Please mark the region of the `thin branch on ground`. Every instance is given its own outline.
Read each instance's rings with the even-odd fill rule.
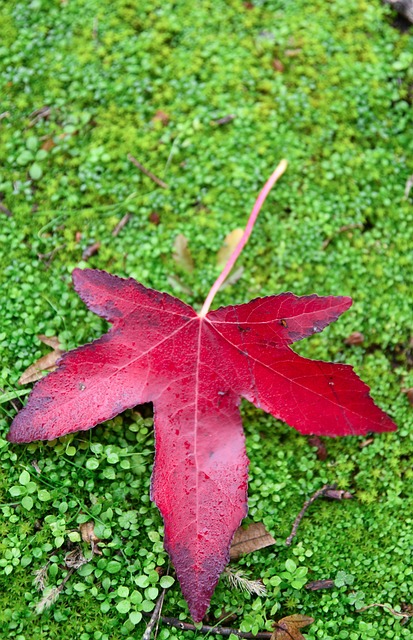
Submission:
[[[405,187],[404,195],[403,199],[406,200],[408,200],[410,192],[413,186],[413,173],[407,180]]]
[[[160,616],[161,621],[168,626],[174,627],[186,631],[194,631],[200,633],[208,633],[212,635],[220,635],[228,637],[232,634],[241,638],[263,640],[271,640],[272,632],[261,632],[254,634],[247,632],[242,632],[236,629],[226,627],[203,625],[201,627],[188,623],[183,622],[176,618]]]
[[[112,237],[116,237],[123,228],[129,221],[133,214],[127,213],[122,218],[117,224],[113,230],[112,233]]]
[[[148,177],[154,182],[164,189],[168,189],[169,187],[166,183],[159,178],[150,171],[143,166],[135,157],[130,154],[128,154],[127,158],[133,164],[143,173]]]
[[[0,211],[4,213],[7,217],[12,217],[12,213],[8,208],[1,204],[0,205]]]
[[[304,503],[303,507],[299,513],[293,524],[292,530],[285,543],[288,546],[290,546],[295,536],[296,536],[299,525],[307,510],[311,505],[314,501],[323,496],[329,491],[337,489],[335,485],[328,485],[326,484],[318,490]]]
[[[45,265],[46,269],[48,269],[57,252],[66,247],[66,243],[63,243],[63,244],[56,247],[52,250],[51,251],[44,254],[40,253],[38,253],[38,258],[43,261],[45,261]]]
[[[304,585],[306,590],[314,591],[318,590],[334,588],[335,584],[334,580],[326,579],[322,580],[318,580],[310,582]]]
[[[363,229],[363,225],[360,223],[354,223],[352,224],[344,225],[340,227],[337,231],[337,235],[338,234],[354,229],[359,228]],[[334,236],[332,236],[327,238],[323,241],[321,249],[322,247],[323,251],[330,243],[334,238]]]
[[[391,607],[387,604],[375,603],[370,604],[359,609],[357,609],[358,612],[362,612],[374,607],[378,607],[384,609],[396,617],[401,618],[407,619],[413,616],[413,613],[410,613],[397,611]]]
[[[165,589],[163,589],[157,601],[154,609],[145,631],[143,635],[142,640],[150,640],[153,628],[159,621],[164,599],[165,595]]]

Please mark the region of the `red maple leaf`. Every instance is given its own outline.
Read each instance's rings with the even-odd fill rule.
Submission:
[[[243,238],[212,289],[200,313],[175,297],[145,287],[132,279],[122,279],[102,271],[74,269],[73,275],[75,290],[91,310],[113,324],[111,330],[99,339],[66,354],[60,359],[58,369],[36,384],[27,405],[16,417],[7,436],[11,442],[21,442],[56,438],[75,431],[86,430],[138,404],[154,402],[156,452],[151,493],[163,517],[165,525],[165,547],[170,555],[193,618],[198,622],[203,617],[220,574],[229,560],[229,548],[233,535],[247,511],[247,478],[248,462],[239,408],[242,397],[306,434],[333,436],[392,430],[396,427],[388,416],[373,403],[368,388],[356,375],[351,366],[308,360],[290,350],[289,344],[320,331],[351,306],[349,297],[296,296],[288,293],[256,299],[247,303],[209,311],[212,299],[245,244],[266,195],[286,166],[281,164],[262,190],[253,210]]]

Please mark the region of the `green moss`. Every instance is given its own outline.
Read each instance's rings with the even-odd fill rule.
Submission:
[[[217,274],[216,253],[228,231],[244,225],[258,189],[282,156],[290,160],[289,170],[269,198],[240,261],[245,270],[239,282],[219,293],[216,303],[244,302],[254,296],[282,292],[352,295],[354,307],[334,325],[296,348],[308,357],[349,362],[371,387],[373,396],[399,425],[398,433],[376,436],[370,446],[360,447],[360,439],[325,440],[329,459],[320,461],[304,437],[245,403],[243,410],[251,468],[249,519],[265,522],[278,544],[238,561],[249,577],[266,582],[269,596],[259,601],[220,582],[212,601],[211,616],[236,611],[234,626],[247,630],[270,628],[272,618],[300,611],[317,619],[305,634],[310,638],[410,638],[411,630],[382,609],[356,610],[364,604],[389,602],[395,609],[410,601],[412,532],[412,410],[400,388],[413,386],[411,346],[413,213],[412,198],[403,199],[406,180],[413,172],[413,42],[411,30],[401,34],[392,25],[390,10],[378,3],[342,0],[286,3],[278,0],[250,3],[217,0],[202,3],[75,0],[34,0],[30,3],[0,0],[0,59],[1,81],[0,198],[13,215],[0,214],[0,283],[3,303],[0,312],[0,388],[14,389],[23,370],[48,350],[35,337],[40,334],[57,335],[68,349],[90,340],[105,332],[106,323],[86,310],[70,286],[72,268],[88,264],[181,296],[191,304],[200,305]],[[139,613],[152,609],[160,580],[156,567],[166,567],[161,517],[148,498],[153,449],[151,424],[131,411],[92,431],[52,443],[11,446],[1,439],[0,620],[7,636],[93,640],[132,638],[144,628]],[[37,616],[33,572],[48,563],[48,583],[53,588],[65,577],[64,557],[76,540],[79,524],[91,519],[104,543],[103,553],[70,579],[54,607]],[[338,502],[319,501],[307,512],[291,549],[283,543],[304,500],[327,481],[351,491],[355,500]],[[326,593],[292,588],[293,578],[284,577],[286,560],[292,560],[313,579],[353,576]],[[192,275],[179,271],[171,253],[177,233],[187,236],[196,267]],[[188,611],[176,583],[168,589],[163,613],[184,618]],[[170,186],[162,190],[128,161],[130,153]],[[17,406],[5,401],[0,425],[4,436]],[[197,634],[164,628],[158,638],[192,638]],[[354,331],[364,332],[362,346],[345,346],[344,339]],[[112,230],[126,212],[133,216],[116,238]],[[100,241],[100,251],[84,263],[82,251]],[[222,127],[213,122],[231,113],[237,117]],[[167,114],[167,122],[153,120],[158,110]]]

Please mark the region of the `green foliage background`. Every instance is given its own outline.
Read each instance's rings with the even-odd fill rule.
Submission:
[[[297,294],[342,294],[354,297],[354,307],[333,326],[297,347],[308,357],[350,362],[371,387],[374,399],[398,422],[398,433],[376,436],[372,444],[361,448],[361,437],[326,441],[328,460],[320,461],[305,437],[246,404],[243,411],[251,468],[249,520],[263,521],[278,543],[237,562],[249,579],[263,579],[269,595],[258,598],[233,589],[223,578],[214,594],[210,611],[211,625],[224,613],[238,615],[230,624],[245,631],[270,630],[273,618],[300,612],[317,619],[305,634],[311,639],[413,638],[413,629],[379,607],[357,612],[364,604],[388,603],[397,610],[412,603],[413,410],[400,388],[412,386],[412,294],[413,198],[403,199],[406,181],[413,172],[413,30],[396,30],[392,13],[377,0],[254,0],[251,4],[235,0],[156,2],[152,0],[0,0],[0,201],[13,215],[0,211],[1,356],[0,523],[0,637],[99,640],[142,637],[144,612],[151,612],[163,582],[159,574],[169,564],[162,546],[162,522],[148,495],[153,449],[152,420],[133,410],[93,430],[53,442],[11,447],[4,439],[15,410],[10,402],[22,371],[48,350],[36,339],[37,334],[58,335],[67,349],[90,340],[104,332],[104,322],[87,311],[70,286],[74,266],[99,267],[176,295],[199,307],[217,273],[216,253],[228,231],[243,226],[259,188],[282,157],[289,159],[289,170],[269,198],[240,262],[245,269],[240,281],[218,294],[217,304],[242,303],[253,297],[292,289]],[[66,574],[64,556],[79,543],[79,524],[93,519],[104,550],[70,578],[55,605],[38,615],[34,608],[42,596],[35,589],[33,572],[46,565],[48,588],[59,585]],[[283,543],[304,500],[327,481],[353,492],[355,500],[339,502],[318,501],[308,512],[290,549]],[[171,255],[176,234],[185,234],[197,266],[192,274],[180,271]],[[163,613],[188,620],[187,608],[176,583],[168,588]],[[159,188],[127,161],[128,152],[168,183],[169,190]],[[301,587],[305,579],[336,579],[335,589],[310,593]],[[196,633],[161,627],[159,639],[202,637]],[[356,330],[366,335],[362,346],[346,346],[343,339]],[[84,249],[98,241],[101,250],[86,262],[81,259]],[[127,212],[133,216],[116,238],[112,230]],[[220,127],[214,121],[232,113],[236,118]],[[157,110],[168,114],[167,124],[153,118]]]

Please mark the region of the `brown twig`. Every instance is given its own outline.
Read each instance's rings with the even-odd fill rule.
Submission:
[[[326,492],[336,489],[335,485],[328,485],[326,484],[318,490],[304,503],[303,507],[299,513],[293,524],[292,530],[285,543],[288,546],[290,546],[293,540],[296,535],[299,525],[307,510],[316,499],[326,494]]]
[[[404,200],[408,200],[410,192],[413,186],[413,173],[408,179],[405,186],[404,196],[403,198]]]
[[[11,217],[12,216],[12,212],[6,207],[4,205],[0,204],[0,211],[4,213],[7,217]]]
[[[313,591],[333,588],[335,585],[334,580],[326,579],[322,580],[318,580],[310,582],[305,585],[305,588],[308,590]]]
[[[44,118],[47,119],[51,114],[51,108],[48,106],[44,106],[32,112],[29,117],[31,118],[28,125],[29,128],[34,126],[38,121]]]
[[[217,126],[221,126],[229,123],[235,119],[237,115],[233,114],[229,114],[229,115],[222,117],[218,119],[214,120],[211,121],[211,124]]]
[[[98,252],[102,244],[98,241],[89,246],[85,248],[82,254],[82,260],[86,261],[93,256]]]
[[[135,157],[130,154],[129,153],[127,157],[130,162],[131,162],[143,173],[153,181],[161,187],[165,189],[168,189],[169,187],[166,183],[159,178],[150,171],[143,166]]]
[[[63,244],[44,254],[40,253],[38,254],[38,258],[43,261],[45,261],[45,265],[46,269],[48,269],[57,252],[66,247],[66,243]]]
[[[112,237],[116,237],[123,228],[129,221],[133,214],[127,213],[121,219],[114,228],[112,232]]]
[[[355,224],[350,224],[341,226],[337,231],[337,234],[340,233],[354,229],[359,228],[363,228],[363,225],[360,223],[353,223]],[[323,241],[322,246],[323,251],[330,243],[333,239],[333,237],[328,237]]]
[[[156,603],[156,605],[143,635],[142,640],[150,640],[153,628],[158,621],[159,621],[165,595],[165,589],[163,589]]]
[[[174,627],[183,630],[196,631],[199,633],[208,633],[212,635],[220,635],[228,637],[232,634],[241,638],[263,640],[271,640],[272,632],[258,632],[256,635],[248,632],[242,632],[236,629],[226,627],[203,625],[199,628],[192,624],[183,622],[178,619],[170,617],[160,616],[161,621],[168,626]]]
[[[407,619],[413,616],[413,614],[411,613],[404,613],[397,611],[386,604],[376,603],[374,603],[363,607],[359,609],[357,609],[358,612],[362,612],[367,610],[373,607],[379,607],[384,609],[393,615],[400,618],[404,618]]]

